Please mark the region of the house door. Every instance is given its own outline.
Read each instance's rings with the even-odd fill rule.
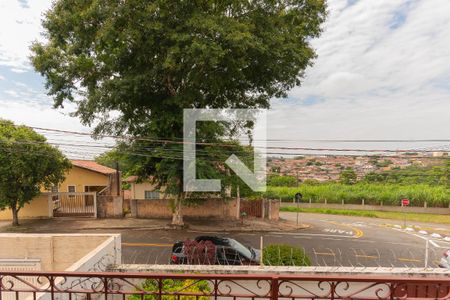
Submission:
[[[104,191],[107,187],[105,186],[85,186],[84,188],[84,192],[86,193],[90,193],[90,194],[85,196],[85,199],[86,205],[90,206],[94,205],[94,195],[93,197],[92,193],[98,194],[97,195]]]
[[[50,196],[52,200],[53,206],[53,217],[97,217],[97,200],[96,202],[97,194],[94,192],[86,192],[82,193],[54,193]]]

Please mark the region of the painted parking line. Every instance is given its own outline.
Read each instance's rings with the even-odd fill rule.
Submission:
[[[169,244],[151,243],[122,243],[122,246],[125,247],[172,247],[173,245],[174,244]]]
[[[335,255],[334,253],[326,252],[315,252],[314,250],[314,254],[316,255],[331,256],[335,256]]]
[[[378,256],[366,255],[355,255],[355,257],[362,258],[372,259],[376,259],[380,258]]]
[[[422,262],[422,260],[407,258],[399,258],[396,260],[400,261],[407,262]]]

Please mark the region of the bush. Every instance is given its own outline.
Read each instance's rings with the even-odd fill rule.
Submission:
[[[179,291],[182,293],[209,294],[212,292],[206,280],[180,279],[181,280],[171,279],[163,279],[162,282],[162,293],[173,293]],[[201,297],[183,295],[183,296],[164,295],[160,299],[163,300],[209,300],[210,296],[199,296]],[[142,288],[146,291],[153,292],[157,293],[159,289],[158,285],[158,281],[153,279],[148,279],[142,284]],[[130,300],[155,300],[159,299],[157,294],[155,295],[145,295],[142,299],[140,295],[133,295],[127,298]]]
[[[279,266],[310,266],[311,264],[309,257],[307,257],[303,249],[283,244],[274,244],[268,246],[263,249],[263,261],[264,265]]]
[[[297,186],[297,180],[295,177],[287,175],[283,176],[272,176],[268,178],[268,185],[273,186],[286,186],[293,187]]]

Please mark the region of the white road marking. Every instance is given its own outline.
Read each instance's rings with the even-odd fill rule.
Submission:
[[[440,247],[435,241],[431,240],[428,241],[435,247]]]
[[[323,231],[333,233],[337,233],[341,234],[350,235],[350,236],[354,235],[354,232],[352,231],[348,231],[339,229],[335,229],[325,228],[327,229],[323,229]]]
[[[437,248],[441,248],[441,246],[439,245],[434,241],[425,237],[415,234],[412,234],[415,236],[420,238],[424,240],[428,240],[430,244]]]

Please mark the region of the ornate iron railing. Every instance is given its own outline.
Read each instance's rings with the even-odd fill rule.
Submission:
[[[22,299],[52,299],[83,299],[164,300],[249,299],[266,299],[270,300],[283,299],[402,299],[418,298],[445,299],[450,299],[450,277],[427,278],[409,277],[396,277],[354,276],[270,275],[228,275],[206,274],[158,274],[136,273],[79,273],[65,272],[61,273],[47,272],[0,272],[0,300],[11,299],[17,300]]]

